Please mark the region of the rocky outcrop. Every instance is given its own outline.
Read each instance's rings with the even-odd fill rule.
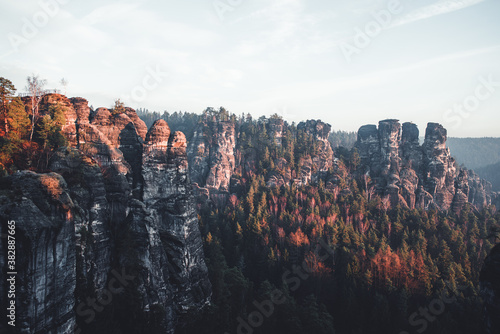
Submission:
[[[478,208],[482,208],[496,203],[500,198],[498,194],[492,191],[492,187],[491,183],[485,180],[480,178],[473,170],[469,170],[468,173],[469,176],[468,181],[470,190],[469,195],[469,202]],[[497,209],[500,209],[498,206]]]
[[[76,124],[78,116],[76,111],[70,99],[63,95],[59,94],[47,94],[42,96],[38,109],[40,118],[46,115],[51,115],[56,109],[61,110],[65,118],[65,123],[62,127],[63,134],[71,145],[75,145],[77,141],[77,131]],[[23,96],[22,100],[25,106],[27,113],[31,115],[31,98],[28,96]]]
[[[298,164],[298,171],[292,170],[290,162],[281,156],[274,159],[274,170],[269,173],[266,177],[266,183],[268,187],[275,187],[288,186],[293,184],[298,185],[316,184],[321,180],[328,184],[334,181],[328,174],[334,166],[334,156],[333,151],[328,139],[331,129],[330,125],[319,120],[308,120],[297,125],[297,130],[312,138],[312,142],[316,149],[314,153],[300,158]],[[281,146],[284,139],[286,139],[285,133],[291,135],[289,124],[279,119],[272,118],[267,120],[265,125],[270,136],[274,141],[276,145]]]
[[[297,127],[298,130],[302,130],[310,134],[316,138],[318,140],[327,141],[329,135],[331,131],[331,125],[323,122],[320,120],[307,120],[307,121],[299,123]]]
[[[111,208],[110,203],[107,198],[106,181],[96,161],[82,154],[78,150],[69,148],[58,151],[51,161],[50,169],[63,177],[68,186],[68,193],[75,205],[76,215],[79,219],[74,220],[74,227],[76,250],[76,269],[79,291],[85,294],[100,296],[105,288],[111,268],[112,252],[114,245],[112,237],[111,220],[109,216]],[[84,301],[83,295],[79,303]]]
[[[254,145],[246,145],[250,141],[245,136],[249,133],[249,129],[239,127],[251,127],[259,133],[257,141],[265,141],[264,145],[281,147],[288,136],[292,135],[289,124],[279,117],[261,118],[256,122],[248,118],[245,122],[225,119],[223,113],[204,114],[200,121],[188,146],[189,169],[195,192],[199,203],[204,203],[208,200],[215,204],[223,206],[231,193],[237,193],[242,187],[242,180],[248,180],[256,176],[257,167],[261,162],[258,157],[260,153]],[[301,158],[296,169],[283,157],[274,157],[272,165],[265,177],[266,184],[271,187],[279,187],[292,184],[305,185],[323,180],[327,183],[337,182],[332,179],[327,180],[327,175],[334,165],[334,156],[328,137],[331,130],[331,126],[319,120],[309,120],[299,124],[296,129],[311,138],[311,142],[316,147],[315,153]]]
[[[500,317],[498,316],[500,313],[500,245],[496,245],[485,260],[480,275],[480,282],[481,296],[484,302],[484,316],[486,329],[486,333],[490,334],[499,333],[500,331]]]
[[[128,108],[125,108],[125,114],[130,120],[133,124],[138,136],[143,140],[144,140],[148,131],[148,129],[145,123],[141,120],[137,114],[134,109],[130,108],[126,107]]]
[[[2,195],[0,197],[0,232],[2,236],[7,235],[7,221],[15,221],[16,264],[11,271],[18,272],[15,276],[15,295],[16,309],[15,328],[21,333],[57,333],[63,334],[72,332],[76,322],[73,310],[75,303],[74,295],[76,287],[76,254],[74,224],[80,222],[76,208],[69,195],[66,182],[59,174],[53,173],[45,174],[23,171],[1,180]],[[0,239],[0,265],[5,268],[7,237]],[[7,308],[5,276],[2,274],[1,293],[3,310]],[[1,328],[4,324],[5,318],[0,325],[0,332],[7,333],[7,327]]]
[[[192,179],[196,183],[201,187],[205,187],[212,191],[216,191],[229,192],[230,180],[234,170],[235,166],[236,129],[234,123],[223,121],[207,121],[200,123],[195,133],[191,144],[188,149],[190,160],[189,166]]]
[[[285,127],[286,125],[284,120],[280,118],[275,117],[271,117],[268,121],[269,131],[270,136],[274,139],[274,143],[279,146],[282,146],[282,142],[284,134]]]
[[[165,192],[174,190],[172,187],[172,177],[163,177],[168,171],[168,143],[170,136],[170,129],[164,120],[158,120],[153,125],[147,134],[144,151],[142,156],[143,178],[146,184],[144,188],[143,196],[143,200],[147,202],[151,199],[158,198],[162,196],[169,196]]]
[[[317,153],[312,156],[310,161],[303,161],[301,171],[302,179],[307,182],[304,183],[307,184],[311,182],[316,183],[321,179],[325,179],[327,171],[334,166],[334,156],[332,148],[328,138],[331,131],[331,125],[318,120],[308,120],[305,122],[298,123],[297,129],[305,132],[313,137],[318,146]]]
[[[374,125],[367,125],[360,128],[356,145],[360,158],[361,166],[358,172],[370,175],[377,194],[390,199],[392,205],[401,205],[412,208],[451,210],[459,214],[465,203],[470,202],[479,210],[491,203],[493,195],[486,181],[481,180],[472,173],[457,168],[456,163],[449,150],[446,146],[447,132],[439,123],[429,123],[426,130],[424,144],[419,145],[419,131],[416,125],[412,123],[403,123],[402,130],[398,120],[385,120],[380,122],[378,128]]]
[[[25,260],[20,261],[18,286],[22,289],[19,301],[27,304],[19,309],[19,319],[28,332],[69,333],[73,331],[94,332],[103,324],[116,323],[117,328],[135,327],[129,331],[173,333],[179,315],[189,310],[201,308],[210,301],[211,288],[205,263],[188,167],[185,136],[180,132],[171,133],[165,121],[159,121],[147,132],[144,124],[130,108],[115,116],[106,107],[91,111],[86,100],[79,98],[63,99],[66,108],[73,113],[74,139],[70,141],[72,147],[59,150],[50,161],[50,174],[23,172],[5,179],[10,193],[2,193],[0,199],[0,214],[3,218],[16,220],[20,236],[19,246]],[[115,287],[118,278],[129,277],[131,281],[110,293],[110,284]],[[96,306],[93,311],[88,300],[100,302],[107,307]],[[6,286],[0,286],[2,295]]]
[[[78,116],[70,100],[66,96],[58,94],[50,94],[43,96],[40,106],[41,104],[40,112],[44,114],[50,114],[50,106],[59,105],[64,113],[65,119],[65,123],[62,128],[63,133],[70,143],[71,145],[75,145],[77,138],[76,121]]]
[[[165,324],[164,331],[173,333],[176,315],[196,307],[202,307],[208,300],[211,288],[207,276],[207,269],[205,265],[200,233],[188,174],[185,137],[181,132],[171,133],[166,121],[160,120],[155,122],[147,134],[142,159],[142,176],[144,184],[141,201],[135,199],[130,202],[130,212],[126,220],[129,239],[134,240],[134,257],[137,275],[136,281],[137,289],[141,294],[140,308],[145,312],[147,318],[155,318],[157,323]],[[120,256],[120,261],[125,267],[132,260],[128,257]]]
[[[417,207],[423,207],[428,206],[431,199],[431,196],[424,190],[422,185],[419,185],[419,174],[416,172],[422,170],[423,157],[423,153],[420,148],[419,139],[419,129],[415,124],[406,122],[402,127],[401,145],[400,154],[401,152],[400,161],[401,163],[400,168],[401,194],[402,198],[407,205],[412,208]],[[417,194],[420,194],[419,198],[417,204]]]
[[[468,172],[465,170],[460,170],[458,177],[455,180],[455,186],[456,192],[452,201],[452,210],[457,214],[459,214],[464,205],[469,202],[467,194],[469,194],[469,187]]]
[[[70,99],[70,101],[77,115],[76,123],[79,124],[88,124],[89,122],[89,118],[91,110],[86,99],[79,97],[75,97]]]
[[[424,153],[423,155],[424,189],[433,196],[435,205],[439,208],[447,210],[451,207],[454,196],[456,192],[455,185],[455,180],[458,175],[455,161],[451,156],[449,149],[446,147],[447,131],[440,124],[434,123],[429,123],[426,130],[425,139],[422,148]]]
[[[203,203],[208,199],[220,206],[224,205],[230,192],[232,180],[236,165],[236,155],[237,131],[235,123],[227,120],[223,120],[219,118],[205,116],[199,123],[195,131],[192,139],[187,148],[187,153],[189,161],[189,173],[199,202]]]

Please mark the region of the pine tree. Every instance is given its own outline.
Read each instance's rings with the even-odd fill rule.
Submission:
[[[10,103],[7,106],[7,118],[8,126],[10,130],[8,135],[10,139],[18,140],[25,139],[29,131],[31,123],[27,113],[25,111],[24,105],[20,99],[17,97],[12,99]]]
[[[8,106],[12,99],[15,93],[16,89],[12,82],[4,77],[0,77],[0,119],[3,121],[4,125],[2,129],[6,135],[9,131],[8,118]]]

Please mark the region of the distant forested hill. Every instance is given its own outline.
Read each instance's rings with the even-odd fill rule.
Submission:
[[[330,143],[331,143],[333,148],[342,147],[346,147],[344,148],[350,149],[353,147],[356,142],[357,138],[357,132],[336,131],[332,131],[329,136],[328,139]]]
[[[447,144],[451,151],[452,156],[456,158],[459,164],[464,164],[467,168],[476,170],[477,169],[500,162],[500,138],[449,138]]]
[[[156,120],[161,119],[165,120],[168,124],[172,132],[178,131],[182,131],[185,135],[188,141],[192,138],[194,130],[199,119],[199,115],[195,113],[181,112],[183,111],[170,113],[165,111],[161,114],[155,111],[151,112],[146,109],[137,109],[137,114],[146,124],[149,129]]]
[[[475,170],[478,175],[483,178],[492,183],[493,189],[495,191],[500,191],[500,138],[449,138],[447,144],[451,151],[452,156],[454,156],[460,165],[465,165],[467,168]]]
[[[494,164],[486,166],[487,167],[482,167],[476,170],[477,173],[480,177],[485,179],[492,183],[493,189],[495,191],[500,191],[500,162],[495,164]]]

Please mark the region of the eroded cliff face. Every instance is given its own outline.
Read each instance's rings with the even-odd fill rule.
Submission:
[[[157,231],[163,251],[169,264],[168,276],[164,275],[163,279],[171,284],[175,311],[187,311],[194,305],[201,306],[207,302],[211,287],[207,277],[207,269],[205,265],[200,233],[198,227],[197,213],[195,209],[194,200],[189,174],[186,150],[186,138],[182,132],[171,133],[166,121],[160,120],[153,124],[147,135],[143,157],[143,166],[142,173],[144,180],[143,202],[149,210],[149,215],[157,218],[159,227]]]
[[[189,168],[190,174],[198,200],[203,203],[210,201],[217,205],[224,206],[230,193],[237,193],[243,182],[256,176],[258,162],[258,153],[256,147],[245,145],[246,139],[241,138],[243,132],[240,126],[249,126],[250,122],[238,122],[222,119],[218,116],[207,115],[203,117],[197,127],[193,137],[188,146]],[[336,182],[331,178],[327,179],[327,173],[334,165],[334,154],[327,137],[331,130],[331,126],[319,120],[309,120],[298,124],[297,129],[312,137],[314,143],[318,148],[316,154],[306,156],[300,159],[297,169],[292,169],[289,161],[282,157],[273,158],[273,169],[264,176],[266,184],[271,187],[280,187],[284,185],[305,185],[322,180],[331,184]],[[281,148],[290,125],[281,118],[272,117],[268,119],[259,119],[255,126],[257,132],[264,132],[262,140],[266,141],[266,145],[274,145]]]
[[[149,131],[132,109],[126,109],[124,113],[113,115],[110,110],[103,108],[91,111],[86,100],[79,98],[68,99],[60,94],[45,99],[40,110],[48,110],[51,103],[64,104],[67,123],[63,129],[64,134],[68,137],[71,147],[59,150],[51,159],[49,169],[54,173],[46,174],[21,172],[2,180],[4,186],[0,198],[0,214],[2,222],[15,219],[20,236],[18,243],[19,301],[27,306],[18,308],[19,328],[27,332],[69,333],[73,331],[94,332],[104,323],[108,326],[114,321],[129,318],[134,327],[129,327],[129,332],[173,333],[179,315],[189,310],[201,308],[210,301],[211,288],[205,263],[190,179],[188,171],[185,136],[179,132],[171,134],[167,124],[160,120]],[[116,282],[116,277],[130,277],[130,281],[111,294],[113,301],[108,303],[111,282]],[[93,309],[88,300],[96,300],[99,306]],[[128,326],[129,322],[123,321],[115,326]]]
[[[496,193],[492,191],[492,187],[491,183],[485,180],[480,178],[473,170],[469,170],[468,173],[469,176],[468,181],[469,190],[470,188],[468,199],[470,203],[477,207],[485,207],[493,204],[497,206],[497,209],[500,209],[499,202],[500,204],[500,196]]]
[[[237,130],[234,123],[217,119],[206,118],[204,121],[199,123],[194,133],[194,135],[188,148],[189,166],[189,172],[198,196],[209,198],[222,205],[230,192],[231,181],[236,165],[235,161],[237,137]]]
[[[16,258],[15,276],[16,310],[15,329],[21,333],[71,333],[76,323],[73,309],[75,305],[74,294],[76,287],[76,273],[75,269],[76,253],[74,227],[76,208],[69,194],[66,182],[59,174],[53,173],[45,174],[23,171],[2,180],[0,202],[1,236],[7,235],[7,220],[15,220]],[[0,239],[1,266],[6,269],[5,262],[7,255],[2,253],[7,249],[7,237]],[[1,280],[2,309],[7,309],[5,279]],[[3,327],[5,319],[1,320],[0,329],[1,333],[7,333],[7,326]]]
[[[456,163],[449,150],[446,146],[447,132],[442,125],[435,123],[429,123],[426,130],[424,144],[419,145],[419,131],[416,125],[411,123],[404,123],[402,129],[398,120],[385,120],[380,122],[378,128],[374,125],[367,125],[360,128],[356,145],[361,161],[361,168],[360,172],[369,175],[372,179],[372,184],[377,194],[390,199],[392,205],[401,205],[411,208],[451,210],[459,214],[465,203],[469,202],[479,209],[491,204],[494,194],[486,181],[481,180],[470,171],[458,168]]]
[[[328,137],[331,131],[331,125],[318,120],[307,120],[309,121],[299,123],[297,129],[305,132],[313,137],[318,147],[318,152],[305,161],[303,164],[300,172],[303,184],[316,183],[321,179],[325,179],[327,171],[334,166],[334,154],[330,142],[328,141]]]
[[[450,150],[446,147],[447,131],[440,124],[434,123],[429,123],[426,130],[425,139],[422,148],[424,153],[423,158],[424,188],[433,198],[433,202],[439,208],[446,210],[450,209],[456,192],[455,184],[455,180],[458,176],[455,159],[451,157]]]

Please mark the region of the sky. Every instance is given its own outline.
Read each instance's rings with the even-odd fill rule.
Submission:
[[[255,117],[279,114],[291,123],[309,119],[320,119],[331,124],[334,130],[357,131],[360,126],[389,118],[417,123],[423,136],[427,122],[442,123],[452,137],[500,137],[500,19],[500,0],[189,0],[88,1],[65,0],[15,1],[1,0],[0,25],[0,76],[11,80],[21,94],[25,92],[26,78],[34,73],[47,81],[46,88],[59,89],[69,97],[78,96],[86,98],[93,107],[112,107],[118,97],[130,107],[159,111],[184,111],[200,113],[207,107],[223,107],[237,115],[249,113]],[[67,86],[60,85],[63,77],[68,82]]]

